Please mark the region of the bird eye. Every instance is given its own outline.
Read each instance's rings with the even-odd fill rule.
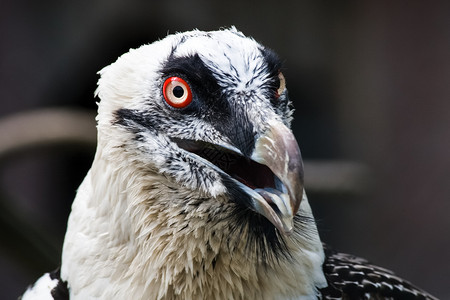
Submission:
[[[286,87],[286,83],[284,75],[280,72],[278,74],[279,86],[276,93],[276,98],[279,98],[284,91],[285,91]]]
[[[163,95],[166,102],[171,106],[177,108],[183,108],[187,106],[191,103],[192,99],[192,93],[190,88],[186,81],[179,77],[170,77],[163,83]]]

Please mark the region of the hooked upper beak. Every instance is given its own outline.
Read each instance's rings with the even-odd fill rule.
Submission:
[[[292,233],[293,229],[293,219],[299,208],[301,200],[303,196],[303,164],[300,150],[292,131],[279,121],[270,122],[269,128],[262,135],[257,138],[254,150],[251,155],[251,159],[270,168],[276,177],[276,188],[251,189],[247,187],[246,192],[252,196],[253,200],[252,206],[254,210],[264,216],[278,228],[282,232],[286,234]]]
[[[197,159],[227,177],[240,187],[249,197],[246,203],[251,209],[265,217],[282,233],[289,235],[293,230],[294,225],[293,219],[299,208],[303,195],[303,164],[300,150],[292,131],[279,121],[272,121],[266,130],[256,138],[252,153],[245,158],[239,149],[229,144],[211,144],[204,142],[173,138],[179,147],[187,151]],[[222,163],[221,157],[228,158],[224,160],[226,164]],[[249,158],[254,163],[249,162]]]

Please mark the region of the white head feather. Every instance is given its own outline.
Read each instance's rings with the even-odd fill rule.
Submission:
[[[261,45],[232,28],[213,32],[196,31],[171,35],[160,41],[131,50],[101,72],[97,93],[100,99],[98,113],[98,149],[92,167],[81,185],[73,205],[63,250],[61,276],[68,282],[72,299],[303,299],[316,299],[317,288],[326,285],[321,268],[323,260],[322,246],[314,222],[307,222],[284,242],[289,255],[275,260],[262,261],[259,255],[249,255],[246,240],[249,236],[246,227],[238,234],[228,219],[221,217],[232,211],[235,204],[228,201],[226,189],[215,169],[204,169],[206,180],[194,176],[187,180],[181,172],[178,179],[165,165],[167,153],[180,151],[175,143],[167,136],[167,132],[141,132],[137,144],[135,133],[116,125],[117,111],[123,109],[144,111],[148,102],[160,96],[163,79],[160,70],[171,55],[181,56],[197,54],[214,72],[232,74],[237,85],[233,89],[234,94],[257,91],[266,79],[254,76],[256,70],[263,68],[260,51]],[[191,139],[228,143],[227,138],[200,118],[191,124],[192,128]],[[271,110],[261,114],[264,106],[262,101],[249,108],[250,117],[263,127],[267,119],[277,119],[289,124],[290,113],[283,118]],[[314,220],[305,195],[299,211],[304,218]],[[217,77],[218,84],[226,90],[230,82]]]

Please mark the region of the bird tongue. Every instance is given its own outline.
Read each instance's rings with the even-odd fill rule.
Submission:
[[[289,203],[289,195],[282,192],[276,189],[272,188],[267,188],[259,189],[254,189],[258,194],[262,196],[271,207],[278,217],[283,225],[284,228],[291,230],[293,226],[293,222],[292,217],[289,217],[289,210],[286,204]]]

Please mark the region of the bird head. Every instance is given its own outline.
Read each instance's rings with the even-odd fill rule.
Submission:
[[[300,151],[294,135],[289,128],[292,112],[280,61],[275,53],[235,29],[235,28],[211,32],[194,31],[171,35],[155,43],[131,50],[119,58],[116,62],[102,70],[97,92],[100,99],[98,121],[99,144],[105,156],[118,149],[151,171],[161,174],[174,184],[188,190],[195,191],[211,199],[226,199],[238,209],[245,210],[254,215],[261,216],[282,234],[289,235],[293,230],[293,219],[299,208],[303,195],[303,165]]]

